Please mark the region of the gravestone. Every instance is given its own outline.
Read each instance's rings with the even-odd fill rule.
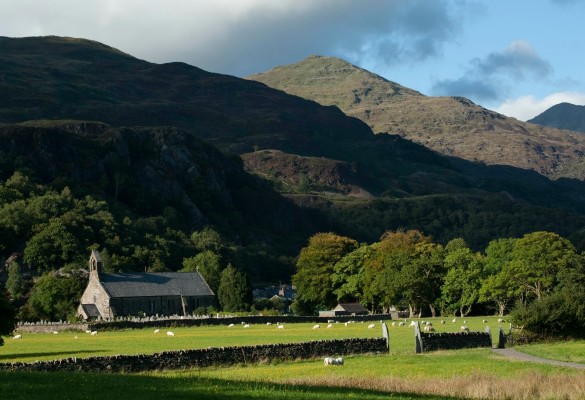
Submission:
[[[504,348],[505,348],[506,340],[506,336],[503,331],[501,327],[499,327],[498,330],[498,341],[497,348],[501,349]]]
[[[386,341],[388,348],[388,352],[389,350],[389,333],[388,328],[385,322],[383,323],[382,324],[382,334]]]
[[[419,354],[423,353],[423,346],[422,339],[420,331],[420,327],[418,321],[417,321],[414,327],[415,343],[415,354]]]

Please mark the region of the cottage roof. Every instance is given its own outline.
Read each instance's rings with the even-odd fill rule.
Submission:
[[[198,272],[165,272],[161,273],[116,273],[102,274],[100,278],[101,283],[112,298],[135,297],[172,296],[213,296],[214,294],[205,281]]]
[[[345,311],[351,313],[368,313],[367,309],[360,304],[358,303],[340,303],[335,307],[334,311]]]

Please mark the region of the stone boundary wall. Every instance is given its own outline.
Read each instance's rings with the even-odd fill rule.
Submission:
[[[136,372],[162,370],[170,370],[253,363],[269,361],[279,361],[343,355],[388,352],[386,338],[355,338],[353,339],[327,340],[298,343],[277,344],[250,346],[213,348],[163,352],[150,355],[121,355],[101,357],[73,358],[51,361],[39,361],[31,363],[0,363],[0,370],[19,371],[75,371],[98,372]]]
[[[90,330],[111,330],[138,329],[148,327],[153,328],[182,327],[186,327],[208,325],[226,325],[233,324],[237,325],[242,323],[249,324],[285,323],[313,323],[326,324],[330,321],[343,322],[351,321],[360,322],[384,320],[392,319],[389,314],[373,314],[375,315],[355,316],[322,317],[312,316],[251,316],[231,317],[209,318],[187,318],[183,319],[179,318],[175,319],[165,318],[158,319],[154,317],[143,319],[139,321],[133,320],[119,320],[94,322],[88,324]]]
[[[47,323],[45,324],[26,324],[18,325],[15,330],[18,333],[48,333],[65,331],[69,330],[82,331],[89,329],[88,324],[79,324],[57,323]]]
[[[492,347],[492,341],[490,333],[484,332],[466,332],[444,333],[428,333],[420,332],[420,336],[422,343],[422,351],[424,352],[440,350],[451,350],[468,348],[487,347]]]

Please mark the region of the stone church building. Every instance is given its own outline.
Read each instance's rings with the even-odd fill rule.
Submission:
[[[137,315],[142,312],[148,315],[188,315],[200,307],[206,307],[215,304],[215,296],[199,272],[129,273],[103,273],[100,253],[94,250],[91,254],[89,260],[89,282],[81,298],[78,313],[83,319],[110,318],[120,316]]]

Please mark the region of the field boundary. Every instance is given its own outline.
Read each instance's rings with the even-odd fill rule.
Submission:
[[[41,371],[45,372],[66,371],[107,372],[138,372],[162,370],[171,370],[240,364],[256,363],[300,359],[311,359],[319,357],[374,353],[388,353],[388,345],[385,338],[353,338],[347,339],[326,340],[296,343],[260,345],[253,346],[219,347],[174,351],[169,351],[147,355],[122,355],[80,358],[72,358],[50,361],[40,361],[29,363],[0,363],[0,370],[17,371]]]

